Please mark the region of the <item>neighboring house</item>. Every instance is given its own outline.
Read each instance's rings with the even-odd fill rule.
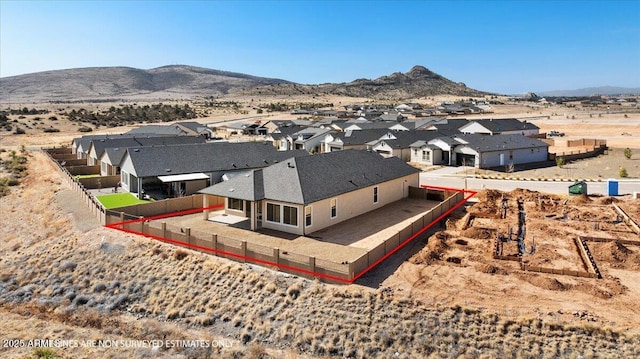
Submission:
[[[293,134],[306,128],[305,127],[297,126],[291,125],[293,126],[279,127],[273,132],[267,135],[267,141],[272,142],[273,146],[279,151],[286,151],[293,150],[293,144],[291,140]]]
[[[130,134],[119,134],[87,135],[72,139],[72,146],[71,144],[72,153],[76,153],[77,159],[83,159],[88,158],[91,143],[93,140],[106,139],[114,139],[131,138],[136,136],[141,136],[144,134]]]
[[[411,161],[411,145],[417,141],[422,140],[428,141],[437,137],[441,136],[438,132],[430,131],[400,131],[396,132],[388,132],[385,136],[378,140],[368,144],[369,148],[384,157],[396,157],[406,162]]]
[[[415,120],[407,120],[393,125],[388,129],[395,131],[401,131],[420,130],[425,129],[432,123],[436,122],[436,119],[417,119]]]
[[[228,124],[224,127],[226,127],[226,131],[235,134],[258,135],[266,135],[268,132],[268,128],[262,126],[258,123],[237,122],[235,123]]]
[[[183,145],[138,147],[128,148],[120,163],[121,185],[125,191],[136,193],[142,198],[143,192],[160,191],[166,195],[172,196],[189,195],[209,185],[220,182],[224,174],[261,168],[294,156],[309,155],[304,151],[278,152],[269,142],[220,143],[189,144]]]
[[[411,162],[429,165],[445,165],[450,166],[455,163],[455,154],[453,153],[454,147],[460,143],[453,138],[454,137],[443,136],[441,137],[437,137],[429,141],[421,140],[415,142],[410,145],[411,153]]]
[[[307,151],[311,153],[315,153],[320,152],[322,143],[325,135],[332,131],[329,129],[309,127],[289,135],[287,139],[291,144],[290,148],[297,150],[303,150]]]
[[[182,128],[186,131],[191,131],[194,135],[198,135],[203,137],[208,140],[213,137],[214,131],[206,125],[200,123],[195,121],[184,121],[182,122],[176,122],[175,124]]]
[[[154,137],[149,136],[145,137],[136,137],[120,139],[101,139],[92,141],[90,147],[88,161],[88,166],[100,165],[100,173],[102,176],[115,175],[120,173],[119,169],[119,165],[125,151],[111,151],[110,154],[105,156],[106,151],[113,148],[118,149],[120,148],[125,149],[130,147],[151,146],[162,146],[186,144],[190,144],[205,143],[205,138],[201,136],[164,136]]]
[[[454,138],[459,144],[454,147],[455,165],[464,165],[479,168],[487,168],[503,166],[548,161],[548,149],[549,145],[542,141],[519,134],[489,136],[477,134],[456,135]]]
[[[417,187],[419,183],[419,170],[406,164],[397,158],[383,158],[370,151],[347,150],[289,159],[268,167],[238,176],[198,192],[225,197],[225,213],[249,218],[251,230],[266,228],[301,235],[306,235],[384,206],[408,196],[410,186]]]
[[[350,131],[364,130],[375,129],[388,129],[398,123],[393,122],[377,121],[376,122],[360,123],[346,123],[339,126],[343,132]]]
[[[449,134],[459,133],[459,128],[469,123],[469,121],[465,119],[441,119],[429,124],[425,127],[422,128],[425,130],[438,131],[442,133],[451,133]]]
[[[526,136],[539,135],[539,127],[527,121],[520,121],[514,118],[509,118],[507,119],[487,119],[471,120],[466,124],[460,127],[459,131],[463,133],[474,134],[486,134],[490,135],[507,134],[520,134]]]
[[[361,150],[367,149],[367,143],[378,140],[388,133],[389,131],[385,129],[373,129],[369,130],[351,131],[337,133],[333,132],[326,134],[321,147],[321,152],[330,152],[350,149]]]

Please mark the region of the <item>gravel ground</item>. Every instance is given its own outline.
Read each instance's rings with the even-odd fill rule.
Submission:
[[[628,173],[628,178],[640,178],[640,149],[636,149],[632,150],[632,157],[628,161],[623,154],[624,149],[614,148],[608,150],[605,154],[592,158],[574,161],[564,165],[562,168],[556,166],[544,168],[520,171],[514,174],[523,177],[543,177],[554,178],[597,179],[620,178],[619,173],[619,168],[624,167]]]

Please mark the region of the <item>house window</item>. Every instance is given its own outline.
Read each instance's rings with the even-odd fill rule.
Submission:
[[[267,221],[280,223],[280,205],[269,203],[267,203]]]
[[[513,152],[511,149],[509,152],[509,159],[512,160],[513,160]]]
[[[230,198],[228,198],[228,209],[232,210],[243,211],[244,208],[243,207],[244,201],[240,199]]]
[[[307,206],[306,208],[305,206],[305,226],[307,227],[311,227],[312,225],[312,210],[311,206]]]
[[[338,199],[334,198],[330,200],[331,212],[331,218],[336,218],[337,216],[337,200]]]
[[[287,206],[283,206],[283,223],[288,225],[297,226],[297,207]]]
[[[534,149],[532,147],[531,149],[531,153],[534,153]]]
[[[425,161],[430,161],[431,154],[430,151],[424,150],[423,149],[422,160]]]
[[[101,172],[106,175],[107,169],[107,164],[105,162],[101,162]]]
[[[121,184],[128,187],[129,185],[129,176],[127,172],[125,171],[121,171]]]
[[[377,186],[373,188],[373,203],[378,203],[378,188]]]

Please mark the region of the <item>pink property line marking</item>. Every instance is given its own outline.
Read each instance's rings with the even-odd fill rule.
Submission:
[[[474,191],[434,186],[422,186],[420,187],[467,193],[471,193],[463,199],[437,218],[431,222],[379,259],[359,273],[350,280],[322,273],[310,271],[305,269],[277,263],[269,261],[214,249],[187,243],[153,235],[126,229],[123,226],[127,224],[172,217],[200,212],[212,209],[220,209],[224,206],[220,205],[183,211],[173,213],[153,216],[117,223],[105,225],[106,227],[122,231],[128,233],[139,235],[168,243],[187,247],[203,251],[232,257],[248,261],[276,267],[306,274],[318,277],[322,277],[340,282],[351,284],[372,269],[419,236],[443,218],[459,207],[476,194]]]

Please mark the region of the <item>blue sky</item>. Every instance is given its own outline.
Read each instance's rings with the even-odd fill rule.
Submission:
[[[170,64],[184,64],[284,79],[301,83],[346,82],[359,78],[374,78],[396,72],[407,72],[413,65],[422,65],[454,81],[463,82],[476,89],[502,93],[515,93],[609,85],[640,88],[640,0],[618,1],[363,1],[269,1],[251,2],[229,1],[107,1],[0,1],[0,77],[57,69],[99,66],[127,66],[147,69]]]

